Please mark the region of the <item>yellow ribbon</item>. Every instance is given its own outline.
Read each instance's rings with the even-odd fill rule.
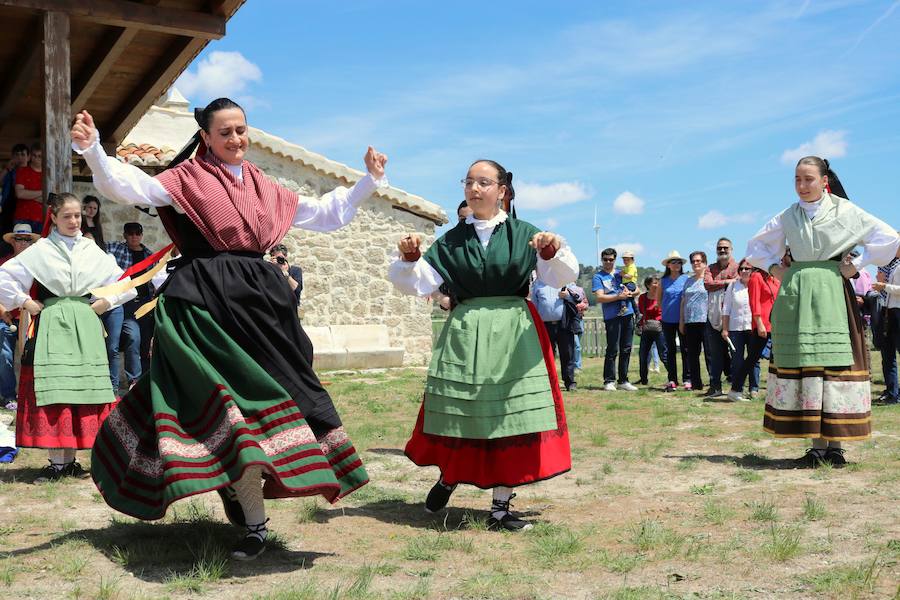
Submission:
[[[117,296],[140,285],[147,283],[162,269],[172,256],[172,249],[163,256],[155,266],[136,278],[120,280],[115,283],[90,290],[90,293],[97,297],[102,297]]]

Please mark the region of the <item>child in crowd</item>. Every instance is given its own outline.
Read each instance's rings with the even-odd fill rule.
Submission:
[[[620,275],[622,282],[624,288],[631,292],[635,292],[637,289],[638,271],[635,262],[634,252],[625,250],[622,254],[624,265],[620,270]],[[637,320],[640,321],[640,314],[634,296],[628,301]],[[627,312],[627,306],[623,304],[619,313],[620,317]]]

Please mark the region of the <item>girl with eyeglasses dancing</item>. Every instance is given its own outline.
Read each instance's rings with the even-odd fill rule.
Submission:
[[[491,529],[518,531],[532,527],[509,510],[515,487],[551,478],[571,469],[571,459],[566,421],[549,337],[534,306],[526,299],[533,270],[546,284],[560,288],[576,280],[579,263],[565,242],[559,236],[544,231],[507,213],[502,207],[510,205],[514,196],[511,173],[492,160],[479,160],[472,164],[462,184],[471,214],[438,239],[422,255],[420,235],[412,234],[399,241],[399,254],[389,269],[389,278],[402,293],[426,297],[445,284],[460,303],[452,310],[434,349],[417,422],[404,452],[418,466],[438,466],[441,476],[428,494],[424,508],[430,513],[444,509],[458,483],[494,490],[488,523]]]

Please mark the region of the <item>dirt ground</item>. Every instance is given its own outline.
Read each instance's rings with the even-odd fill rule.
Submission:
[[[0,594],[5,598],[217,598],[289,600],[312,598],[607,598],[623,599],[726,598],[900,598],[900,406],[874,407],[874,437],[846,446],[850,465],[842,469],[798,469],[795,460],[807,446],[802,440],[775,440],[761,430],[763,402],[730,403],[705,401],[694,393],[663,394],[658,388],[634,393],[601,391],[601,360],[586,359],[578,393],[565,395],[573,452],[573,470],[552,480],[518,489],[513,506],[537,527],[516,535],[485,530],[490,492],[460,486],[445,513],[430,516],[423,511],[424,496],[437,477],[437,470],[416,468],[401,452],[415,418],[425,376],[421,370],[327,376],[329,388],[368,469],[372,483],[333,506],[312,498],[267,502],[273,535],[265,554],[251,564],[229,561],[226,553],[239,534],[226,523],[217,496],[208,494],[176,503],[160,523],[142,523],[115,513],[104,504],[89,478],[39,485],[31,483],[46,459],[43,451],[25,450],[13,464],[0,466]]]

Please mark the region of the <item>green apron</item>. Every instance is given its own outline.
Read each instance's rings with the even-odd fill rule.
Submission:
[[[34,383],[36,402],[38,406],[57,404],[107,404],[115,401],[110,379],[108,358],[100,319],[90,307],[88,299],[83,297],[53,297],[47,299],[41,312],[35,343],[34,366]]]
[[[461,302],[451,313],[439,337],[429,368],[424,400],[424,433],[466,439],[493,439],[557,429],[557,423],[553,397],[535,323],[523,298],[511,296],[495,296],[468,299]]]
[[[840,273],[840,263],[832,260],[820,261],[794,262],[786,272],[773,308],[771,318],[772,326],[773,352],[778,368],[794,368],[820,366],[846,366],[854,363],[843,287],[844,281]]]

